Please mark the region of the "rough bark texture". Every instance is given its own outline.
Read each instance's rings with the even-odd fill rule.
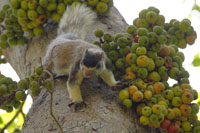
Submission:
[[[152,129],[147,128],[139,124],[139,120],[134,110],[135,109],[125,109],[121,106],[117,99],[117,92],[113,91],[97,78],[98,79],[94,79],[84,80],[84,83],[82,85],[82,94],[87,106],[81,110],[77,112],[73,112],[68,106],[70,102],[67,92],[65,80],[60,80],[55,82],[55,88],[53,104],[53,112],[63,128],[64,132],[71,133],[91,133],[95,132],[108,133],[138,133],[153,132]],[[11,47],[4,51],[7,60],[12,66],[18,74],[20,78],[24,78],[28,76],[33,73],[35,68],[40,64],[41,58],[45,55],[46,47],[52,39],[54,39],[56,35],[56,25],[48,25],[48,31],[45,35],[35,38],[30,41],[28,45]],[[55,133],[59,132],[59,128],[57,126],[55,122],[51,117],[49,111],[49,104],[50,94],[46,90],[42,90],[39,96],[35,98],[32,106],[26,118],[22,131],[24,133]],[[117,10],[116,8],[113,8],[108,16],[102,20],[98,20],[96,24],[91,26],[91,29],[102,28],[107,32],[114,33],[125,32],[127,25],[123,18]],[[87,41],[92,42],[96,39],[93,34],[93,30],[87,31]],[[0,6],[2,6],[6,0],[0,1]]]

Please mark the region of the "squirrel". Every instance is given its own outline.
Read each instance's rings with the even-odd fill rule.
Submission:
[[[70,7],[68,6],[61,19],[58,28],[57,33],[57,37],[53,40],[51,42],[48,46],[46,53],[42,61],[42,65],[52,72],[54,74],[60,75],[65,74],[69,74],[67,81],[67,86],[70,98],[73,103],[77,104],[83,102],[80,86],[84,78],[90,78],[94,76],[100,76],[106,84],[110,86],[114,86],[118,83],[115,79],[110,67],[108,59],[104,51],[99,47],[93,44],[84,41],[85,37],[85,33],[86,33],[89,26],[94,23],[97,16],[92,10],[84,5],[77,5]]]

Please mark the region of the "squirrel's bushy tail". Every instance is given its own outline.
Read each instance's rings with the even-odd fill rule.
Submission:
[[[70,34],[70,33],[78,37],[79,38],[84,40],[85,39],[85,35],[87,32],[87,30],[92,23],[94,23],[95,20],[97,15],[96,15],[94,11],[93,11],[85,5],[77,5],[75,6],[67,6],[66,10],[61,19],[59,24],[58,31],[57,30],[58,35],[64,34],[66,33]]]

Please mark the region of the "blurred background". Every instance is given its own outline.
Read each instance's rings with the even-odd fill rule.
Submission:
[[[192,24],[192,25],[197,32],[197,39],[194,45],[193,46],[189,46],[188,45],[186,49],[180,51],[184,52],[185,56],[185,60],[183,64],[184,68],[189,72],[190,76],[189,80],[192,87],[200,92],[200,67],[194,67],[192,63],[196,54],[196,56],[197,60],[199,58],[200,48],[200,9],[199,4],[200,6],[200,0],[114,0],[114,4],[116,8],[117,8],[124,18],[128,24],[132,24],[134,19],[138,17],[138,13],[143,9],[147,9],[149,6],[153,6],[157,7],[160,11],[160,15],[161,14],[165,16],[166,23],[167,22],[174,18],[180,20],[180,21],[185,18],[189,18],[191,20]],[[0,65],[0,70],[2,74],[8,77],[12,77],[11,78],[16,81],[20,81],[17,75],[10,65],[8,64],[4,64]],[[5,111],[0,110],[0,115],[3,119],[7,119],[4,123],[4,124],[10,120],[15,113],[16,112],[9,113],[3,112]],[[24,114],[26,114],[31,106],[32,100],[30,96],[27,99],[26,103],[23,110]],[[14,124],[9,127],[10,128],[14,128],[14,126],[18,126],[19,128],[22,126],[23,122],[23,117],[21,116],[15,121],[19,123],[17,124],[19,125]],[[3,126],[0,120],[0,127],[4,127]]]

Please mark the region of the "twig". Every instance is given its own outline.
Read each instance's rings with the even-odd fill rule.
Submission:
[[[63,130],[61,126],[55,117],[53,113],[52,104],[53,106],[53,94],[54,93],[50,92],[51,97],[50,98],[50,113],[52,117],[55,121],[59,127],[60,128],[60,132],[63,133]]]
[[[19,109],[12,119],[1,129],[1,133],[4,133],[4,130],[8,128],[12,123],[21,111],[25,102],[24,100],[21,104]]]
[[[53,104],[53,91],[50,91],[49,89],[50,97],[50,114],[55,121],[59,128],[61,133],[63,133],[63,130],[61,126],[56,118],[53,113],[53,106],[52,108]],[[45,72],[49,75],[52,82],[52,86],[54,89],[54,80],[53,76],[48,70],[44,70],[44,72]]]
[[[0,96],[0,106],[3,105],[6,100],[8,103],[13,99],[14,96],[15,98],[15,93],[21,89],[16,89],[18,90],[11,91],[13,92],[6,96]]]
[[[101,37],[100,39],[101,47],[102,45],[104,42],[104,41]]]
[[[1,30],[0,28],[0,33],[2,33],[5,29],[5,27],[1,24],[0,26]]]

